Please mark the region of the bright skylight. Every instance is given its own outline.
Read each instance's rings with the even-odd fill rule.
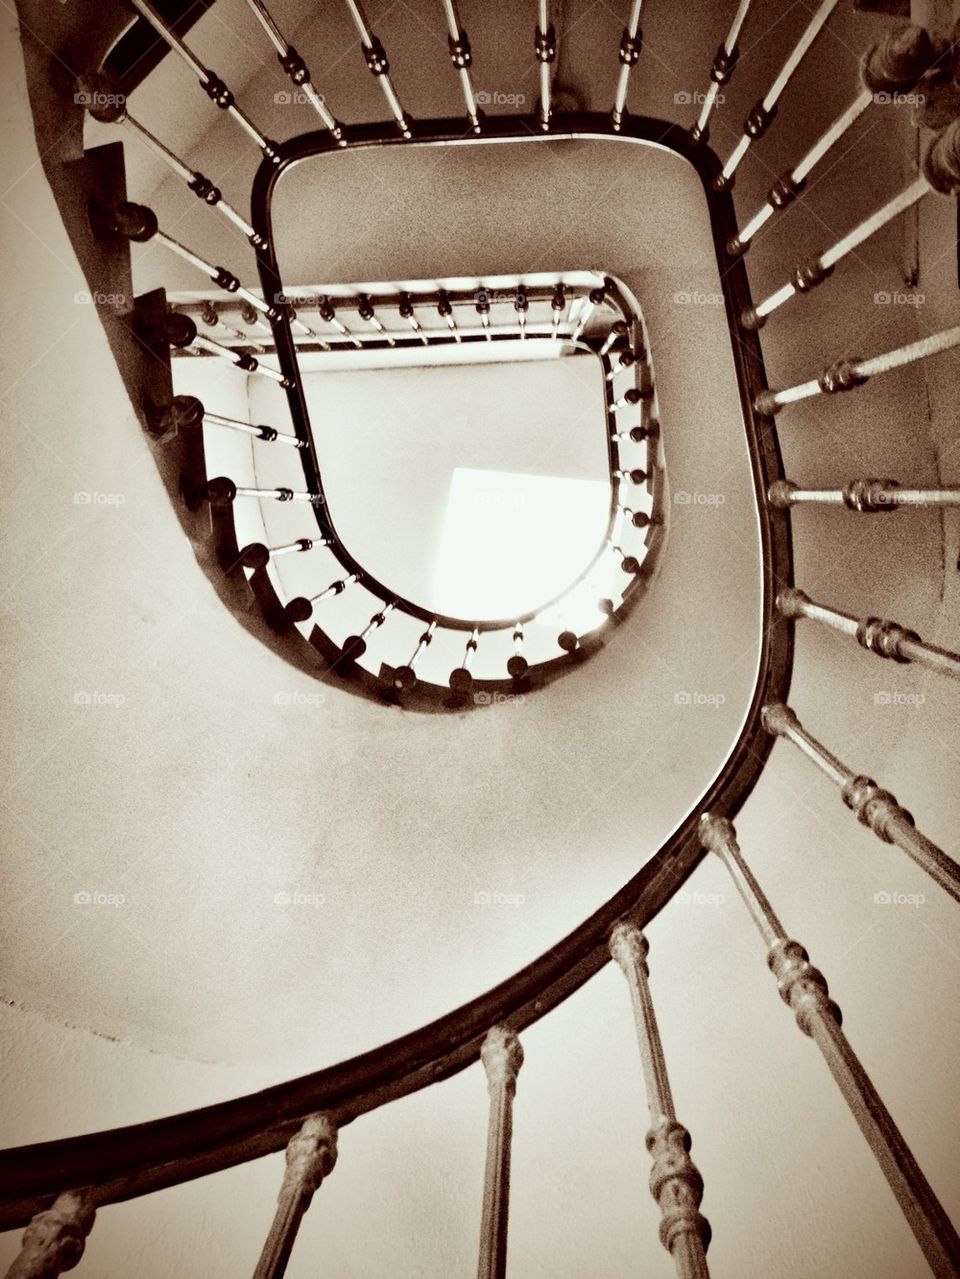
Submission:
[[[452,473],[441,538],[437,550],[430,606],[450,616],[504,618],[524,613],[568,589],[594,556],[603,539],[609,516],[610,491],[607,482],[531,474],[457,468]]]

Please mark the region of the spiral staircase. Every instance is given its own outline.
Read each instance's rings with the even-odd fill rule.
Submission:
[[[950,1052],[960,868],[947,850],[956,820],[958,583],[956,194],[960,185],[960,55],[945,8],[908,27],[828,1],[789,8],[742,0],[734,14],[635,2],[612,24],[605,5],[577,14],[543,2],[502,13],[448,3],[270,11],[257,0],[108,4],[86,12],[22,1],[19,22],[38,155],[143,437],[193,554],[232,622],[336,715],[343,742],[369,752],[356,789],[401,853],[416,843],[400,804],[447,818],[511,770],[600,795],[606,822],[590,837],[565,809],[548,836],[603,866],[588,883],[592,914],[552,862],[548,877],[567,914],[535,959],[507,947],[480,976],[503,980],[425,1024],[316,1071],[177,1114],[9,1148],[0,1155],[0,1200],[13,1277],[109,1273],[97,1256],[99,1232],[157,1194],[196,1195],[286,1152],[276,1211],[253,1274],[292,1274],[380,1274],[385,1260],[362,1238],[328,1253],[349,1201],[325,1217],[356,1132],[485,1069],[490,1102],[482,1199],[476,1206],[480,1276],[507,1274],[507,1219],[526,1174],[556,1187],[536,1152],[510,1176],[517,1075],[535,1093],[532,1042],[565,1078],[538,1130],[573,1189],[577,1245],[558,1258],[532,1224],[518,1265],[514,1208],[511,1273],[811,1274],[960,1274]],[[472,370],[543,361],[591,371],[609,502],[600,542],[552,598],[499,619],[443,612],[400,590],[350,544],[330,488],[323,379],[399,368]],[[627,980],[648,1107],[652,1241],[618,1268],[596,1234],[617,1235],[595,1189],[613,1181],[639,1204],[638,1157],[606,1132],[595,1182],[576,1172],[601,1072],[637,1064],[590,1057],[562,1019],[601,990],[611,956]],[[815,1121],[857,1126],[887,1185],[848,1185],[824,1152],[791,1149],[832,1079],[847,1110]],[[766,963],[808,1043],[763,1050],[724,962]],[[421,1206],[399,1274],[449,1273],[442,1186],[415,1193],[398,1169],[392,1192]],[[201,1229],[187,1253],[143,1257],[141,1274],[236,1274],[237,1258]],[[824,961],[854,1032],[849,1041],[824,977],[780,919],[796,908],[847,971],[856,1014]],[[530,813],[503,805],[502,830],[521,864],[531,822],[552,820],[530,779]],[[305,778],[280,750],[259,801],[283,825],[287,785]],[[882,954],[859,946],[884,910],[905,924]],[[720,926],[708,915],[727,882],[747,909]],[[902,1032],[911,996],[937,1034],[922,1042]],[[466,740],[469,784],[437,759]],[[388,788],[391,750],[409,766],[398,795]],[[218,765],[228,771],[237,745],[223,720]],[[422,1160],[409,1148],[398,1166],[417,1184]],[[391,944],[389,926],[343,959]],[[437,156],[453,156],[457,180],[439,178]],[[478,192],[496,233],[477,231]],[[763,1206],[767,1164],[780,1211]]]

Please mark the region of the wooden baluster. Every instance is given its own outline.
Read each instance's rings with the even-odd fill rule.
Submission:
[[[677,1119],[649,983],[647,962],[648,942],[636,924],[621,922],[612,931],[609,950],[627,979],[633,1006],[651,1123],[646,1139],[647,1148],[653,1159],[650,1182],[651,1192],[662,1213],[660,1236],[662,1244],[673,1257],[679,1279],[710,1279],[705,1255],[711,1236],[709,1222],[699,1212],[703,1191],[702,1178],[690,1156],[690,1135]]]
[[[299,449],[307,448],[306,442],[295,436],[280,432],[274,427],[263,424],[251,424],[204,410],[202,404],[203,423],[251,435],[263,441],[280,443]]]
[[[254,357],[246,352],[240,352],[215,341],[204,335],[196,334],[190,342],[185,344],[218,357],[227,359],[237,367],[248,373],[255,373],[274,381],[286,389],[295,386],[295,381],[286,377],[283,373],[261,363]]]
[[[349,585],[359,580],[359,574],[352,573],[331,583],[317,594],[311,597],[295,597],[289,601],[284,610],[284,615],[287,622],[291,624],[305,622],[312,617],[314,605],[327,599],[335,597],[343,593]]]
[[[551,335],[555,341],[558,337],[559,325],[565,313],[567,304],[566,291],[564,283],[558,283],[555,287],[551,303],[551,309],[553,313]]]
[[[763,137],[776,115],[778,102],[789,81],[837,6],[839,0],[823,0],[764,97],[755,104],[745,122],[743,135],[723,167],[721,175],[714,182],[718,189],[730,188],[737,169],[753,142]]]
[[[728,252],[737,253],[745,251],[761,228],[777,213],[788,207],[805,187],[808,176],[869,106],[910,90],[935,60],[936,54],[927,31],[920,26],[908,25],[886,35],[882,41],[867,50],[861,62],[862,88],[855,98],[833,121],[805,155],[792,169],[779,177],[769,193],[765,204],[728,243]]]
[[[284,487],[266,489],[238,486],[228,477],[221,476],[211,479],[206,483],[203,495],[213,506],[223,508],[232,505],[237,497],[248,497],[260,499],[269,499],[281,502],[304,502],[322,506],[324,499],[320,494],[306,491],[297,491]]]
[[[527,672],[529,663],[523,654],[524,638],[524,626],[519,620],[515,626],[512,637],[513,651],[507,663],[507,672],[515,680],[521,679]]]
[[[437,311],[444,320],[456,343],[460,343],[462,339],[457,327],[453,312],[453,307],[447,291],[441,288],[438,293]]]
[[[359,350],[362,346],[360,339],[354,334],[338,319],[333,304],[328,297],[320,297],[317,301],[318,314],[321,319],[335,328],[337,332],[346,337]]]
[[[696,142],[706,142],[709,134],[709,120],[717,100],[720,87],[730,80],[739,59],[738,39],[750,7],[751,0],[741,0],[726,38],[717,50],[711,70],[710,83],[706,92],[697,122],[691,131],[691,139]]]
[[[429,340],[427,336],[415,315],[413,298],[407,291],[401,291],[399,298],[399,304],[398,308],[400,316],[406,320],[423,345],[429,345]]]
[[[409,139],[412,135],[410,122],[397,97],[389,72],[389,62],[382,44],[374,34],[367,20],[359,0],[345,0],[359,34],[364,57],[370,71],[378,81],[399,130],[404,138]]]
[[[473,678],[470,667],[477,650],[479,642],[479,629],[475,626],[466,642],[463,659],[460,666],[454,669],[449,676],[449,686],[454,693],[462,697],[466,696],[473,688]]]
[[[23,1232],[21,1250],[7,1272],[6,1279],[54,1279],[62,1273],[77,1266],[84,1252],[85,1242],[95,1222],[95,1207],[88,1191],[71,1191],[60,1194],[50,1207],[34,1216]]]
[[[243,566],[252,570],[261,569],[274,557],[294,553],[305,553],[315,548],[330,547],[333,543],[331,538],[301,538],[294,542],[271,547],[261,543],[250,543],[243,547],[240,553],[240,558]]]
[[[381,337],[392,347],[396,345],[395,338],[386,329],[375,313],[372,301],[367,293],[361,293],[358,298],[358,313],[361,319],[370,324],[377,334]]]
[[[768,948],[767,963],[776,978],[781,998],[794,1011],[799,1028],[817,1043],[846,1102],[879,1163],[934,1274],[942,1279],[960,1274],[960,1239],[842,1030],[840,1010],[830,997],[826,980],[810,963],[808,954],[797,941],[790,939],[743,857],[731,822],[710,812],[701,818],[699,833],[703,847],[719,854]]]
[[[461,24],[454,0],[442,0],[448,25],[448,47],[452,63],[459,75],[466,108],[467,117],[474,133],[478,135],[481,131],[481,123],[470,71],[472,64],[472,51],[468,36]]]
[[[200,317],[204,325],[214,330],[222,330],[224,338],[236,340],[245,345],[253,346],[254,344],[250,337],[245,331],[226,324],[222,318],[217,304],[208,299],[201,304]],[[263,347],[257,342],[255,348],[262,353]]]
[[[642,33],[640,27],[642,0],[632,0],[628,22],[623,32],[618,54],[620,63],[620,69],[612,114],[612,123],[615,130],[620,131],[626,112],[626,101],[631,71],[638,61],[642,50]]]
[[[541,127],[544,131],[549,131],[552,114],[552,64],[556,61],[557,47],[556,29],[550,20],[548,0],[538,0],[538,22],[535,32],[535,53],[540,69],[540,110],[539,115]]]
[[[768,489],[768,497],[773,507],[784,508],[805,504],[844,505],[847,509],[861,513],[881,513],[894,511],[901,507],[932,507],[960,505],[960,488],[920,489],[904,488],[894,479],[864,478],[849,482],[843,488],[823,490],[804,489],[792,480],[775,481]]]
[[[235,294],[271,321],[279,318],[279,311],[240,283],[239,278],[226,268],[209,262],[178,241],[159,229],[156,215],[149,207],[131,202],[121,202],[110,212],[101,210],[94,214],[93,227],[98,236],[119,235],[136,242],[156,241],[199,270],[228,293]]]
[[[397,602],[393,601],[384,605],[384,607],[370,618],[367,624],[359,634],[349,636],[343,641],[342,652],[344,657],[352,661],[359,661],[365,654],[367,650],[367,637],[382,626],[391,612],[395,609]]]
[[[246,133],[260,148],[266,157],[275,163],[279,162],[278,144],[261,133],[236,103],[234,95],[225,83],[199,60],[159,13],[145,0],[129,0],[132,7],[145,19],[172,51],[180,57],[198,79],[203,90],[215,105],[233,117]]]
[[[866,218],[833,245],[808,263],[798,265],[791,279],[764,300],[747,308],[741,313],[740,322],[746,329],[755,330],[761,328],[771,314],[797,295],[807,293],[827,279],[840,261],[895,218],[913,206],[933,189],[924,176],[917,178],[884,205]]]
[[[312,106],[334,138],[342,146],[346,145],[342,127],[328,109],[324,99],[315,89],[307,66],[297,50],[287,42],[264,4],[259,0],[248,0],[248,4],[274,47],[281,67],[296,88]]]
[[[490,298],[488,292],[482,288],[476,293],[475,307],[480,319],[480,320],[486,340],[491,341],[490,313],[491,307]]]
[[[843,800],[861,822],[887,843],[894,843],[904,851],[954,899],[960,900],[960,866],[938,847],[916,830],[912,815],[900,805],[892,794],[884,790],[871,778],[854,773],[805,730],[793,710],[781,703],[764,706],[762,721],[768,732],[791,741],[840,788]]]
[[[858,619],[855,616],[813,601],[805,592],[795,588],[789,588],[780,592],[777,598],[777,607],[783,616],[789,618],[809,618],[820,622],[841,633],[855,638],[862,647],[881,657],[891,659],[899,663],[916,663],[943,674],[960,678],[960,655],[923,642],[916,632],[892,621],[871,616]]]
[[[506,1270],[513,1104],[518,1073],[523,1061],[523,1049],[517,1036],[508,1027],[496,1026],[489,1031],[481,1049],[481,1058],[486,1072],[490,1102],[483,1202],[478,1269],[478,1279],[504,1279]]]
[[[101,123],[121,125],[131,132],[169,168],[186,183],[187,187],[206,205],[215,209],[240,230],[255,248],[265,243],[249,223],[224,199],[219,188],[201,171],[191,169],[175,152],[161,141],[144,125],[130,114],[121,95],[110,91],[105,77],[94,76],[77,78],[77,99],[85,105],[89,114]]]
[[[744,310],[740,323],[747,329],[759,329],[773,312],[799,293],[806,293],[829,277],[838,262],[896,217],[933,191],[953,197],[960,191],[960,119],[956,119],[942,132],[927,152],[923,165],[923,173],[884,205],[866,218],[838,241],[809,263],[798,266],[791,280],[761,302]]]
[[[866,382],[869,377],[891,371],[908,364],[943,352],[960,344],[960,325],[941,331],[868,359],[857,357],[845,357],[836,361],[816,378],[794,386],[778,390],[765,389],[754,398],[754,408],[760,414],[773,416],[785,406],[824,393],[830,394],[850,390]]]
[[[597,308],[608,303],[607,290],[607,280],[603,285],[592,288],[589,292],[581,310],[579,318],[571,336],[570,340],[575,342],[579,340]]]
[[[598,355],[602,358],[606,356],[610,352],[612,348],[626,339],[628,335],[628,326],[626,322],[622,320],[617,320],[611,327],[610,331],[598,350]]]
[[[416,666],[422,655],[432,642],[438,623],[434,617],[430,622],[427,628],[421,635],[414,651],[406,664],[394,669],[392,682],[394,689],[399,692],[406,691],[413,688],[417,682]]]
[[[336,1163],[337,1153],[337,1127],[326,1114],[317,1114],[308,1118],[299,1131],[289,1142],[286,1151],[286,1166],[275,1215],[254,1274],[254,1279],[280,1279],[285,1273],[301,1222],[309,1207],[314,1194]]]
[[[529,298],[524,286],[520,285],[517,290],[514,300],[514,308],[517,314],[517,318],[521,340],[526,338],[527,313],[529,308]]]

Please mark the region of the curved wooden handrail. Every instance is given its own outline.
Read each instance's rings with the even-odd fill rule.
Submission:
[[[763,638],[754,695],[742,730],[717,777],[676,831],[629,882],[556,946],[491,990],[428,1025],[342,1063],[243,1097],[149,1122],[0,1152],[0,1230],[21,1226],[65,1189],[91,1187],[95,1203],[117,1202],[212,1173],[283,1148],[308,1115],[323,1110],[342,1125],[375,1108],[456,1073],[476,1061],[487,1029],[498,1023],[520,1032],[578,989],[609,960],[608,939],[613,926],[625,918],[646,926],[705,855],[696,830],[701,811],[714,810],[734,817],[754,787],[773,745],[760,720],[766,702],[787,700],[794,652],[791,629],[775,608],[777,593],[792,584],[792,556],[788,513],[768,507],[764,496],[769,485],[784,474],[773,422],[755,414],[754,397],[766,385],[758,336],[744,333],[731,343],[750,453],[763,553]],[[730,194],[711,189],[721,165],[711,150],[691,143],[685,130],[661,121],[629,117],[613,137],[656,142],[688,159],[700,176],[706,193],[731,332],[737,332],[737,316],[751,300],[743,261],[730,256],[725,246],[736,230]],[[556,116],[551,137],[569,134],[612,135],[608,116]],[[419,141],[461,138],[462,122],[438,121],[413,126]],[[393,124],[350,129],[351,145],[394,144]],[[499,117],[488,122],[490,134],[530,137],[529,124]],[[254,198],[262,200],[270,177],[260,169]],[[272,288],[270,256],[261,261],[262,283]],[[326,149],[325,138],[309,135],[315,151]],[[253,596],[252,586],[238,582],[239,594]]]

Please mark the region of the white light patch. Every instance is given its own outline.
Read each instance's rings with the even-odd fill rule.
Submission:
[[[567,591],[589,564],[603,541],[609,518],[610,492],[607,482],[461,468],[453,470],[434,575],[432,608],[449,615],[467,619],[507,618],[526,613]]]

